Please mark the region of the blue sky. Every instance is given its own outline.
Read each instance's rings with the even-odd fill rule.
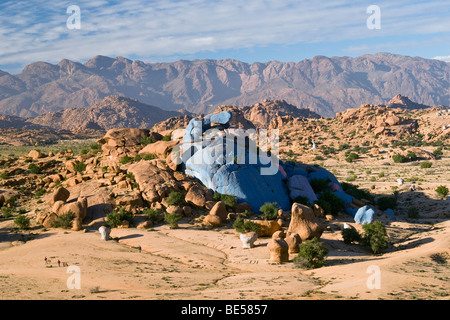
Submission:
[[[19,73],[25,65],[37,61],[56,63],[65,58],[83,63],[98,54],[113,57],[122,56],[147,62],[169,62],[181,59],[220,59],[231,58],[247,62],[286,61],[298,61],[318,55],[333,56],[357,56],[368,53],[387,52],[427,58],[435,58],[450,62],[450,1],[359,1],[335,0],[331,1],[273,0],[222,1],[214,0],[160,0],[150,1],[130,0],[118,1],[96,0],[27,0],[0,1],[0,69],[14,74]],[[71,15],[66,9],[71,5],[77,5],[81,12],[81,29],[69,29],[66,22]],[[372,15],[366,11],[371,4],[380,7],[380,29],[368,29],[366,21]]]

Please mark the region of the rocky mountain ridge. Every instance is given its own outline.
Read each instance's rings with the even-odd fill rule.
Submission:
[[[332,57],[318,56],[297,62],[282,62],[274,61],[250,64],[235,60],[200,60],[188,61],[182,60],[171,63],[146,63],[121,57],[113,58],[97,56],[83,64],[65,59],[55,65],[44,62],[36,62],[25,67],[20,75],[12,75],[4,72],[0,73],[0,113],[25,117],[35,117],[44,113],[74,108],[87,108],[110,95],[125,96],[139,100],[143,103],[167,109],[184,109],[196,113],[211,113],[217,105],[249,106],[267,99],[283,99],[290,104],[311,110],[325,117],[330,117],[350,107],[366,103],[385,104],[394,96],[399,93],[421,104],[434,106],[450,104],[450,64],[441,61],[383,53],[355,57]]]

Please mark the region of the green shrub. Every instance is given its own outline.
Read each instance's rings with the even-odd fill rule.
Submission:
[[[119,162],[121,164],[127,164],[134,158],[127,156],[125,156],[121,158]]]
[[[41,172],[42,171],[40,167],[35,164],[31,163],[28,167],[28,170],[33,174],[40,174]]]
[[[443,155],[442,147],[439,148],[433,151],[433,154],[437,157],[439,157]]]
[[[449,189],[446,186],[442,185],[440,186],[438,186],[435,191],[436,191],[436,192],[442,199],[446,198],[449,193]]]
[[[343,237],[343,240],[345,244],[352,244],[353,242],[357,242],[361,241],[361,236],[357,230],[352,228],[345,228],[347,229],[343,229],[341,233]]]
[[[217,192],[216,191],[213,195],[213,200],[216,201],[221,201],[221,196],[223,195]]]
[[[410,151],[409,150],[406,157],[411,161],[413,161],[417,160],[417,156],[414,152]]]
[[[407,212],[407,214],[408,218],[415,219],[419,218],[420,216],[419,217],[419,212],[418,208],[414,207],[410,207]]]
[[[95,152],[100,152],[101,150],[101,145],[97,143],[93,144],[91,144],[90,147],[91,150]]]
[[[359,158],[359,155],[357,153],[353,153],[353,152],[349,154],[345,159],[346,161],[350,163]]]
[[[169,195],[167,199],[167,204],[172,205],[179,205],[183,203],[184,201],[184,197],[182,193],[174,191],[172,191]]]
[[[89,150],[87,149],[82,149],[80,153],[83,155],[90,153],[89,152]]]
[[[237,232],[241,233],[254,232],[258,233],[260,229],[260,225],[254,222],[249,220],[245,221],[244,218],[240,217],[236,219],[233,225],[233,227]]]
[[[223,201],[226,205],[226,206],[230,208],[234,208],[236,206],[237,202],[237,198],[234,196],[225,194],[221,194],[221,201]]]
[[[14,222],[19,228],[20,229],[29,229],[30,225],[30,218],[25,216],[26,215],[18,215],[14,221]]]
[[[371,201],[373,201],[373,196],[367,191],[359,189],[358,186],[346,182],[342,182],[341,185],[343,189],[344,192],[358,199],[365,199]]]
[[[404,156],[400,154],[394,154],[392,158],[395,163],[403,163],[407,161],[407,158]]]
[[[422,162],[420,165],[421,168],[431,168],[432,164],[431,162]]]
[[[149,220],[154,224],[157,222],[158,222],[160,213],[156,210],[151,208],[147,208],[143,210],[143,214],[146,215]]]
[[[162,141],[171,141],[171,136],[169,135],[165,135],[167,136],[163,136]]]
[[[397,206],[397,198],[392,196],[384,196],[377,199],[377,205],[379,208],[379,209],[383,211],[389,209],[395,209]]]
[[[375,221],[370,224],[363,225],[364,235],[362,239],[362,244],[370,247],[373,253],[377,254],[384,250],[388,248],[388,240],[386,230],[384,225],[379,221]]]
[[[142,160],[142,156],[138,154],[134,157],[134,161],[137,162],[138,162]]]
[[[379,173],[378,176],[380,178],[384,177],[385,175],[385,174],[383,171]]]
[[[52,222],[52,227],[55,228],[59,228],[68,229],[72,228],[73,224],[73,221],[75,217],[75,215],[70,209],[69,211],[65,213],[60,215],[57,220]]]
[[[298,256],[294,258],[294,262],[296,266],[309,269],[322,267],[325,263],[327,258],[328,249],[324,248],[322,243],[316,237],[311,240],[306,240],[300,244]]]
[[[312,179],[310,182],[310,184],[312,188],[316,194],[326,190],[329,188],[329,184],[328,180],[324,179]]]
[[[5,180],[9,178],[9,175],[6,171],[0,174],[0,178]]]
[[[278,214],[279,207],[277,203],[276,202],[270,203],[271,202],[266,202],[265,204],[260,207],[259,211],[263,213],[262,218],[265,220],[273,220],[277,218]]]
[[[121,222],[125,220],[128,221],[132,225],[134,216],[132,212],[125,210],[125,208],[121,207],[117,207],[117,208],[107,215],[106,222],[111,228],[115,228],[123,223]]]
[[[7,207],[5,206],[1,208],[1,211],[4,218],[8,218],[12,216],[14,211],[14,208],[10,207]]]
[[[155,143],[156,141],[155,139],[149,136],[147,137],[141,137],[140,142],[141,145],[145,146],[149,144]]]
[[[6,205],[10,204],[10,205],[14,206],[17,200],[17,198],[16,197],[12,197],[10,198],[7,200],[6,200],[4,204]]]
[[[79,173],[83,173],[86,169],[86,164],[82,162],[76,162],[74,165],[74,171]]]
[[[336,215],[340,212],[342,212],[345,208],[345,202],[337,196],[331,191],[326,191],[319,194],[319,199],[314,202],[317,204],[324,210],[325,214],[329,214]]]
[[[148,161],[152,160],[156,158],[156,155],[154,154],[149,153],[147,154],[148,153],[144,154],[143,159],[143,160]]]
[[[311,203],[310,205],[309,201],[307,197],[299,196],[298,196],[292,201],[295,203],[297,203],[311,207]]]
[[[176,229],[178,226],[177,222],[182,218],[182,215],[178,213],[167,213],[164,218],[165,221],[170,224],[170,228],[172,229]]]

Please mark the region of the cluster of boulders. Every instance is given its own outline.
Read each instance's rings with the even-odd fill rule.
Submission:
[[[42,211],[37,216],[37,222],[43,225],[44,227],[49,228],[53,227],[60,217],[71,212],[73,215],[72,230],[79,231],[82,229],[82,221],[87,217],[88,202],[86,197],[82,197],[68,201],[70,194],[69,190],[63,187],[59,187],[51,194],[46,197],[47,204],[52,208],[50,212]]]

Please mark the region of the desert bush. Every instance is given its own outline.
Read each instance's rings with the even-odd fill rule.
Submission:
[[[172,191],[169,195],[167,199],[167,204],[172,205],[179,205],[183,203],[184,201],[184,197],[182,193],[174,191]]]
[[[349,153],[345,159],[346,161],[350,163],[359,158],[359,155],[356,153],[353,152]]]
[[[241,233],[254,232],[258,233],[260,229],[260,225],[250,220],[246,221],[242,217],[238,217],[233,224],[233,228],[238,232]]]
[[[310,184],[315,193],[319,193],[328,189],[329,188],[329,184],[328,180],[324,179],[312,179],[310,182]]]
[[[5,171],[6,172],[2,172],[0,175],[0,178],[5,180],[9,178],[9,174]]]
[[[437,157],[439,157],[443,155],[442,147],[439,148],[433,151],[433,154]]]
[[[431,162],[422,162],[420,165],[421,168],[431,168],[432,164]]]
[[[276,202],[270,203],[271,202],[266,202],[265,204],[261,206],[259,210],[263,213],[262,218],[265,220],[273,220],[277,218],[278,214],[279,207],[277,203]]]
[[[417,160],[417,156],[414,152],[410,151],[408,151],[406,158],[407,156],[408,160],[413,161]]]
[[[3,217],[6,218],[8,218],[12,216],[14,211],[14,208],[10,207],[7,207],[5,206],[1,208],[1,212]]]
[[[404,155],[398,154],[396,154],[392,156],[393,161],[396,163],[403,163],[407,161],[407,159]]]
[[[435,191],[436,191],[436,192],[442,199],[446,198],[449,193],[449,189],[446,186],[442,185],[440,186],[438,186]]]
[[[237,198],[231,195],[223,194],[222,195],[221,199],[228,207],[233,208],[236,206],[237,202]]]
[[[121,158],[119,162],[121,164],[127,164],[133,160],[133,158],[128,156],[125,156]]]
[[[152,143],[155,143],[156,141],[155,139],[149,136],[147,137],[141,137],[140,142],[141,145],[145,146]]]
[[[40,174],[41,172],[42,171],[40,167],[35,164],[31,163],[28,167],[28,170],[33,174]]]
[[[86,164],[82,162],[76,162],[74,165],[74,171],[79,173],[83,173],[86,169]]]
[[[419,218],[419,212],[418,208],[414,207],[410,207],[407,212],[407,214],[408,218],[415,219]]]
[[[397,206],[397,198],[392,196],[384,196],[377,199],[377,206],[378,206],[380,210],[387,210],[388,208],[393,209],[395,209]]]
[[[60,215],[57,220],[52,222],[52,227],[55,228],[59,228],[68,229],[72,228],[73,224],[73,221],[75,217],[75,215],[70,209],[69,211]]]
[[[295,203],[297,203],[311,207],[311,204],[309,202],[308,198],[307,198],[303,196],[298,196],[292,201]]]
[[[169,223],[171,229],[176,229],[178,226],[177,222],[182,218],[182,215],[178,213],[167,213],[164,218],[164,220],[168,223]]]
[[[171,136],[169,135],[164,136],[162,137],[162,141],[171,141]]]
[[[30,218],[25,216],[26,215],[18,215],[14,221],[14,222],[19,228],[20,229],[28,229],[30,226]]]
[[[325,214],[329,214],[336,215],[345,209],[345,205],[344,201],[337,196],[331,191],[326,191],[319,194],[319,199],[314,202],[317,204],[324,210]]]
[[[106,222],[111,228],[115,228],[123,223],[121,222],[125,220],[127,221],[131,224],[132,224],[134,216],[132,212],[125,210],[125,208],[121,207],[117,207],[117,208],[108,214],[106,218]]]
[[[344,192],[358,199],[365,199],[371,201],[373,201],[373,196],[367,191],[359,189],[358,186],[346,182],[342,182],[341,185],[343,189]]]
[[[144,154],[143,158],[142,159],[146,161],[152,160],[156,158],[156,155],[151,153],[146,154],[148,153]]]
[[[361,241],[361,236],[357,230],[352,228],[346,228],[341,231],[342,236],[345,244],[352,244],[353,242],[357,242]]]
[[[379,221],[375,221],[371,223],[363,225],[364,235],[362,238],[362,244],[370,247],[373,253],[377,254],[384,250],[388,248],[388,240],[386,230],[384,225]]]
[[[158,222],[159,212],[157,210],[150,208],[145,208],[143,211],[143,213],[153,224],[157,222]]]
[[[325,263],[327,258],[328,249],[324,248],[322,243],[316,237],[311,240],[306,240],[300,244],[298,256],[294,258],[294,262],[296,266],[309,269],[322,267]]]

